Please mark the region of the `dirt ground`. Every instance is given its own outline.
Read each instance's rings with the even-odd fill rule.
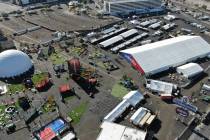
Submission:
[[[88,30],[98,28],[117,21],[120,19],[114,18],[100,19],[93,17],[92,17],[85,15],[77,16],[79,15],[69,14],[68,12],[68,8],[66,7],[62,8],[64,9],[57,10],[50,12],[38,12],[38,14],[36,14],[29,16],[26,15],[25,18],[26,19],[30,21],[39,25],[47,27],[54,30],[61,31],[77,31]]]
[[[188,6],[192,6],[199,5],[197,6],[202,7],[204,5],[206,5],[208,10],[210,9],[210,1],[204,0],[185,0],[185,2]],[[177,1],[183,2],[183,0],[179,0]],[[172,1],[173,1],[174,0],[172,0]]]
[[[9,13],[16,10],[20,10],[22,8],[19,6],[8,3],[5,3],[4,1],[4,3],[0,1],[0,13],[6,13],[4,12]]]

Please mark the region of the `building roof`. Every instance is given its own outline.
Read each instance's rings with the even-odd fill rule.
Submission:
[[[137,70],[138,70],[143,74],[150,75],[158,73],[168,69],[171,67],[175,67],[184,64],[193,60],[207,56],[210,52],[210,45],[203,39],[199,36],[181,36],[169,39],[168,39],[145,45],[133,48],[120,51],[121,55],[131,63],[135,62],[135,66]]]
[[[155,23],[149,26],[149,28],[155,29],[159,27],[160,27],[162,22],[161,21],[156,23]]]
[[[118,35],[118,36],[113,37],[100,43],[100,46],[101,44],[103,48],[105,48],[109,46],[122,40],[123,40],[123,37]]]
[[[203,84],[202,89],[205,90],[210,91],[210,86],[206,84]]]
[[[122,36],[124,38],[126,38],[138,33],[138,30],[134,29],[131,29],[119,35]]]
[[[158,92],[166,93],[167,95],[167,93],[170,94],[172,93],[173,89],[177,88],[177,85],[174,85],[174,84],[161,81],[155,80],[150,80],[150,83],[146,85],[146,87],[153,91]]]
[[[176,19],[176,16],[174,15],[168,15],[164,16],[164,19],[168,20],[172,20]]]
[[[56,119],[58,120],[55,120],[48,125],[47,127],[50,127],[56,134],[61,132],[66,126],[65,122],[61,119]]]
[[[123,101],[118,104],[107,116],[105,116],[104,120],[111,122],[114,122],[125,110],[126,112],[126,110],[129,106],[133,106],[134,107],[140,102],[144,99],[144,97],[140,92],[136,91],[131,91],[123,97]]]
[[[130,120],[134,123],[132,124],[138,125],[139,123],[143,118],[149,110],[143,107],[141,107],[131,116]]]
[[[16,50],[7,50],[0,53],[0,67],[1,65],[0,72],[0,77],[3,78],[7,78],[20,75],[29,70],[33,65],[31,60],[28,55],[20,51]]]
[[[177,72],[182,74],[186,77],[189,78],[194,76],[202,72],[203,72],[203,68],[198,64],[194,63],[189,63],[184,65],[183,65],[177,68]]]
[[[117,124],[109,122],[106,122],[106,121],[102,123],[101,128],[102,129],[97,139],[98,140],[145,140],[146,136],[147,133],[143,131],[131,128]]]
[[[109,46],[113,45],[113,44],[118,42],[122,40],[124,39],[122,38],[126,38],[138,33],[138,30],[134,29],[131,29],[127,31],[122,33],[119,35],[113,37],[100,43],[100,46],[101,44],[103,48],[109,47]]]
[[[136,90],[137,91],[131,91],[123,97],[123,100],[126,100],[134,107],[140,102],[144,99],[144,97],[140,92]]]
[[[49,128],[46,128],[42,131],[40,133],[40,140],[52,140],[56,135],[52,130],[52,129],[48,127]]]
[[[56,136],[62,132],[67,128],[67,124],[61,119],[59,118],[55,120],[54,120],[45,126],[41,129],[40,130],[39,132],[35,134],[40,140],[51,140]]]
[[[63,140],[74,140],[76,137],[74,133],[70,132],[67,134],[67,135],[60,139]]]
[[[143,33],[141,34],[136,36],[128,40],[127,41],[122,43],[123,44],[120,44],[117,46],[111,49],[112,52],[115,52],[120,50],[121,49],[122,49],[136,41],[139,40],[145,36],[145,33]]]
[[[0,85],[0,95],[2,95],[6,93],[7,93],[8,90],[7,85]]]
[[[106,121],[113,122],[127,109],[130,105],[129,101],[128,103],[127,100],[124,100],[118,104],[109,114],[104,117],[105,122]]]
[[[60,93],[64,93],[70,90],[70,88],[69,84],[64,84],[63,86],[62,84],[59,88]]]
[[[50,81],[49,78],[46,78],[40,81],[40,82],[35,85],[36,89],[40,89],[40,90],[44,88],[48,85]]]

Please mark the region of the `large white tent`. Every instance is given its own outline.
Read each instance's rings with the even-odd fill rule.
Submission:
[[[170,69],[168,68],[176,67],[195,60],[199,58],[203,58],[210,54],[210,45],[203,39],[199,36],[181,36],[165,40],[133,48],[120,51],[120,55],[122,56],[138,70],[142,74],[149,75],[153,75],[155,74]]]
[[[20,75],[28,71],[33,65],[31,60],[28,55],[20,51],[16,50],[7,50],[0,53],[0,78],[8,78]]]

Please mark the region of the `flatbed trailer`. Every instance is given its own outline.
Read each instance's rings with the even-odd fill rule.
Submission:
[[[151,114],[149,111],[140,122],[139,125],[141,127],[143,127],[149,118],[150,118]]]

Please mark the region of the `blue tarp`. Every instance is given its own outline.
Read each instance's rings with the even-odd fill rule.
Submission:
[[[49,124],[48,127],[50,127],[56,134],[60,132],[65,126],[65,122],[63,120],[59,119],[57,120],[56,120]]]

